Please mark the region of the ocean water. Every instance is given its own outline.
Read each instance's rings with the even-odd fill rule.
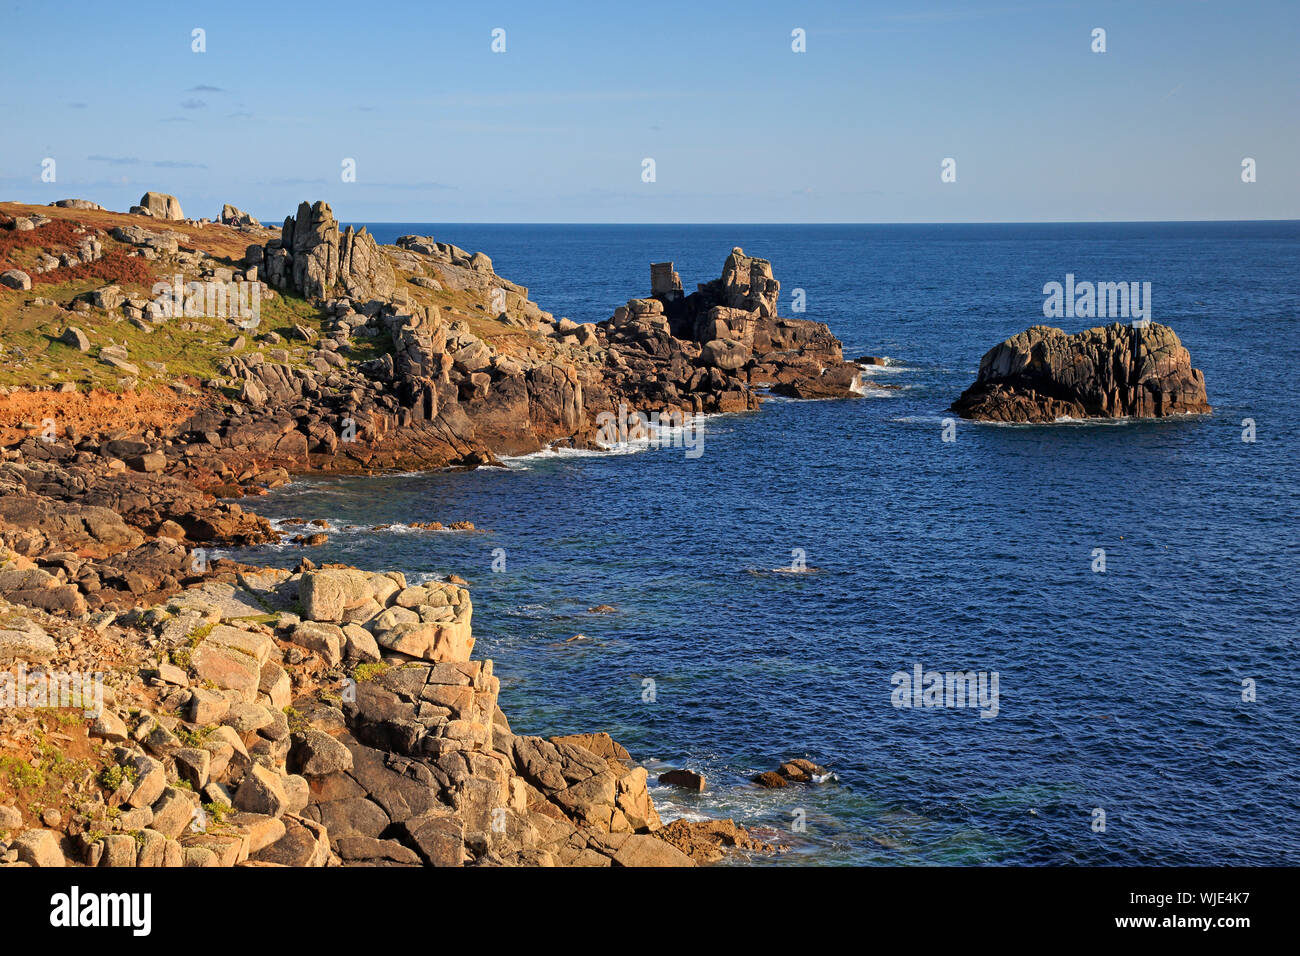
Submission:
[[[784,854],[731,864],[1294,864],[1300,861],[1299,483],[1295,407],[1300,223],[948,226],[599,226],[371,225],[380,242],[416,232],[490,254],[499,273],[528,286],[542,307],[582,322],[605,319],[624,299],[649,293],[649,262],[674,259],[687,289],[716,276],[733,245],[772,260],[788,315],[793,288],[805,290],[808,318],[828,322],[849,355],[887,355],[889,366],[867,370],[868,395],[852,401],[767,401],[760,413],[707,419],[700,458],[673,448],[609,454],[543,454],[512,462],[507,470],[299,481],[249,505],[271,517],[328,518],[331,540],[309,556],[423,576],[456,572],[472,582],[478,654],[495,658],[503,705],[517,733],[609,732],[651,767],[687,766],[708,776],[704,795],[654,788],[663,816],[732,816],[790,847]],[[1206,377],[1213,415],[1158,422],[1021,426],[958,423],[955,442],[941,441],[946,406],[971,382],[986,349],[1042,319],[1043,285],[1071,274],[1091,281],[1151,281],[1154,320],[1172,325]],[[891,676],[922,668],[998,673],[998,714],[983,718],[979,707],[896,708]],[[800,755],[833,769],[833,781],[767,792],[747,778]],[[480,534],[368,530],[375,523],[473,520]],[[300,552],[283,546],[240,553],[247,559],[286,566]],[[1243,442],[1243,419],[1254,419],[1257,440]],[[1061,319],[1067,332],[1102,323]]]

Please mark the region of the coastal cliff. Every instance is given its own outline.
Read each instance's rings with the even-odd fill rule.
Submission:
[[[496,275],[489,257],[417,235],[380,247],[365,229],[341,228],[327,203],[304,204],[276,232],[227,204],[219,222],[185,219],[176,198],[149,192],[129,215],[78,199],[43,208],[0,203],[0,325],[6,368],[0,386],[0,665],[40,683],[52,674],[105,672],[106,686],[93,723],[66,709],[6,709],[0,729],[7,746],[0,798],[0,863],[39,865],[683,865],[715,859],[722,847],[771,850],[729,821],[661,826],[641,766],[604,734],[549,738],[514,735],[499,705],[491,661],[472,660],[471,596],[457,585],[299,562],[293,570],[265,570],[207,558],[208,548],[278,541],[279,532],[232,500],[287,483],[293,474],[478,466],[552,444],[592,447],[600,414],[626,410],[672,416],[757,409],[763,387],[806,398],[855,395],[858,374],[825,324],[779,317],[771,264],[733,249],[719,277],[686,296],[670,262],[652,266],[650,297],[631,299],[604,322],[582,325],[544,312],[523,287]]]
[[[5,665],[20,660],[38,688],[37,673],[107,672],[103,706],[92,722],[42,699],[31,718],[5,717],[6,737],[36,741],[23,787],[0,783],[0,829],[10,831],[0,859],[39,866],[434,865],[693,866],[699,827],[664,831],[648,792],[646,771],[604,733],[542,738],[514,734],[499,704],[491,660],[472,660],[471,601],[466,589],[439,582],[411,586],[398,571],[382,574],[332,567],[295,572],[221,569],[160,605],[79,621],[7,611],[7,628],[22,617],[24,641],[0,640]],[[763,850],[740,828],[728,825],[729,842]],[[26,562],[10,554],[3,575],[23,570]],[[57,740],[69,756],[40,759]]]

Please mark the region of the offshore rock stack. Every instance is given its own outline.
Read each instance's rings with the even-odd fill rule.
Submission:
[[[756,408],[759,400],[755,389],[770,386],[778,393],[803,398],[843,398],[855,396],[861,384],[857,366],[843,360],[842,346],[824,323],[778,317],[779,284],[768,260],[746,256],[737,246],[726,259],[720,279],[700,284],[694,293],[684,296],[680,279],[671,262],[651,265],[651,298],[629,300],[601,327],[615,357],[606,378],[609,388],[646,407],[675,406],[689,412],[727,412]]]
[[[977,380],[950,407],[964,418],[1008,422],[1043,423],[1065,418],[1155,418],[1181,414],[1197,414],[1210,412],[1202,371],[1192,367],[1190,356],[1172,329],[1159,323],[1141,327],[1115,324],[1068,335],[1056,328],[1038,325],[997,345],[982,357]]]

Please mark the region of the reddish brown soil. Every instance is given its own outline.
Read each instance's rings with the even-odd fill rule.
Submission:
[[[61,437],[69,424],[85,435],[122,429],[136,434],[152,428],[162,429],[186,420],[199,404],[199,399],[183,397],[168,387],[155,390],[115,394],[101,390],[68,393],[19,391],[0,398],[0,446],[10,445],[31,433],[18,427],[24,423],[38,425],[45,419],[54,419]]]

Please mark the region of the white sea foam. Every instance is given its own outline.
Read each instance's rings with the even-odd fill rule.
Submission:
[[[949,418],[954,418],[954,415],[911,415],[909,416],[901,416],[890,420],[894,422],[906,424],[941,424]]]
[[[610,444],[596,443],[596,448],[578,448],[550,445],[538,451],[514,456],[502,456],[499,460],[510,470],[527,470],[535,463],[554,460],[615,457],[640,453],[651,450],[679,450],[685,447],[688,438],[706,433],[705,428],[708,421],[722,417],[722,414],[701,414],[684,417],[682,425],[669,427],[652,421],[645,424],[650,433],[649,437]]]
[[[1051,424],[1064,425],[1073,425],[1082,426],[1103,425],[1107,426],[1116,425],[1126,425],[1136,420],[1129,418],[1105,419],[1083,419],[1067,416],[1063,416],[1055,419]]]
[[[865,363],[854,363],[865,373],[871,375],[884,375],[899,374],[916,371],[916,368],[898,363],[894,360],[886,358],[886,365],[880,365]]]
[[[610,447],[586,448],[558,447],[548,446],[538,451],[514,456],[502,456],[499,460],[510,470],[526,470],[534,464],[550,460],[601,458],[638,453],[649,449],[648,443],[627,443]]]

